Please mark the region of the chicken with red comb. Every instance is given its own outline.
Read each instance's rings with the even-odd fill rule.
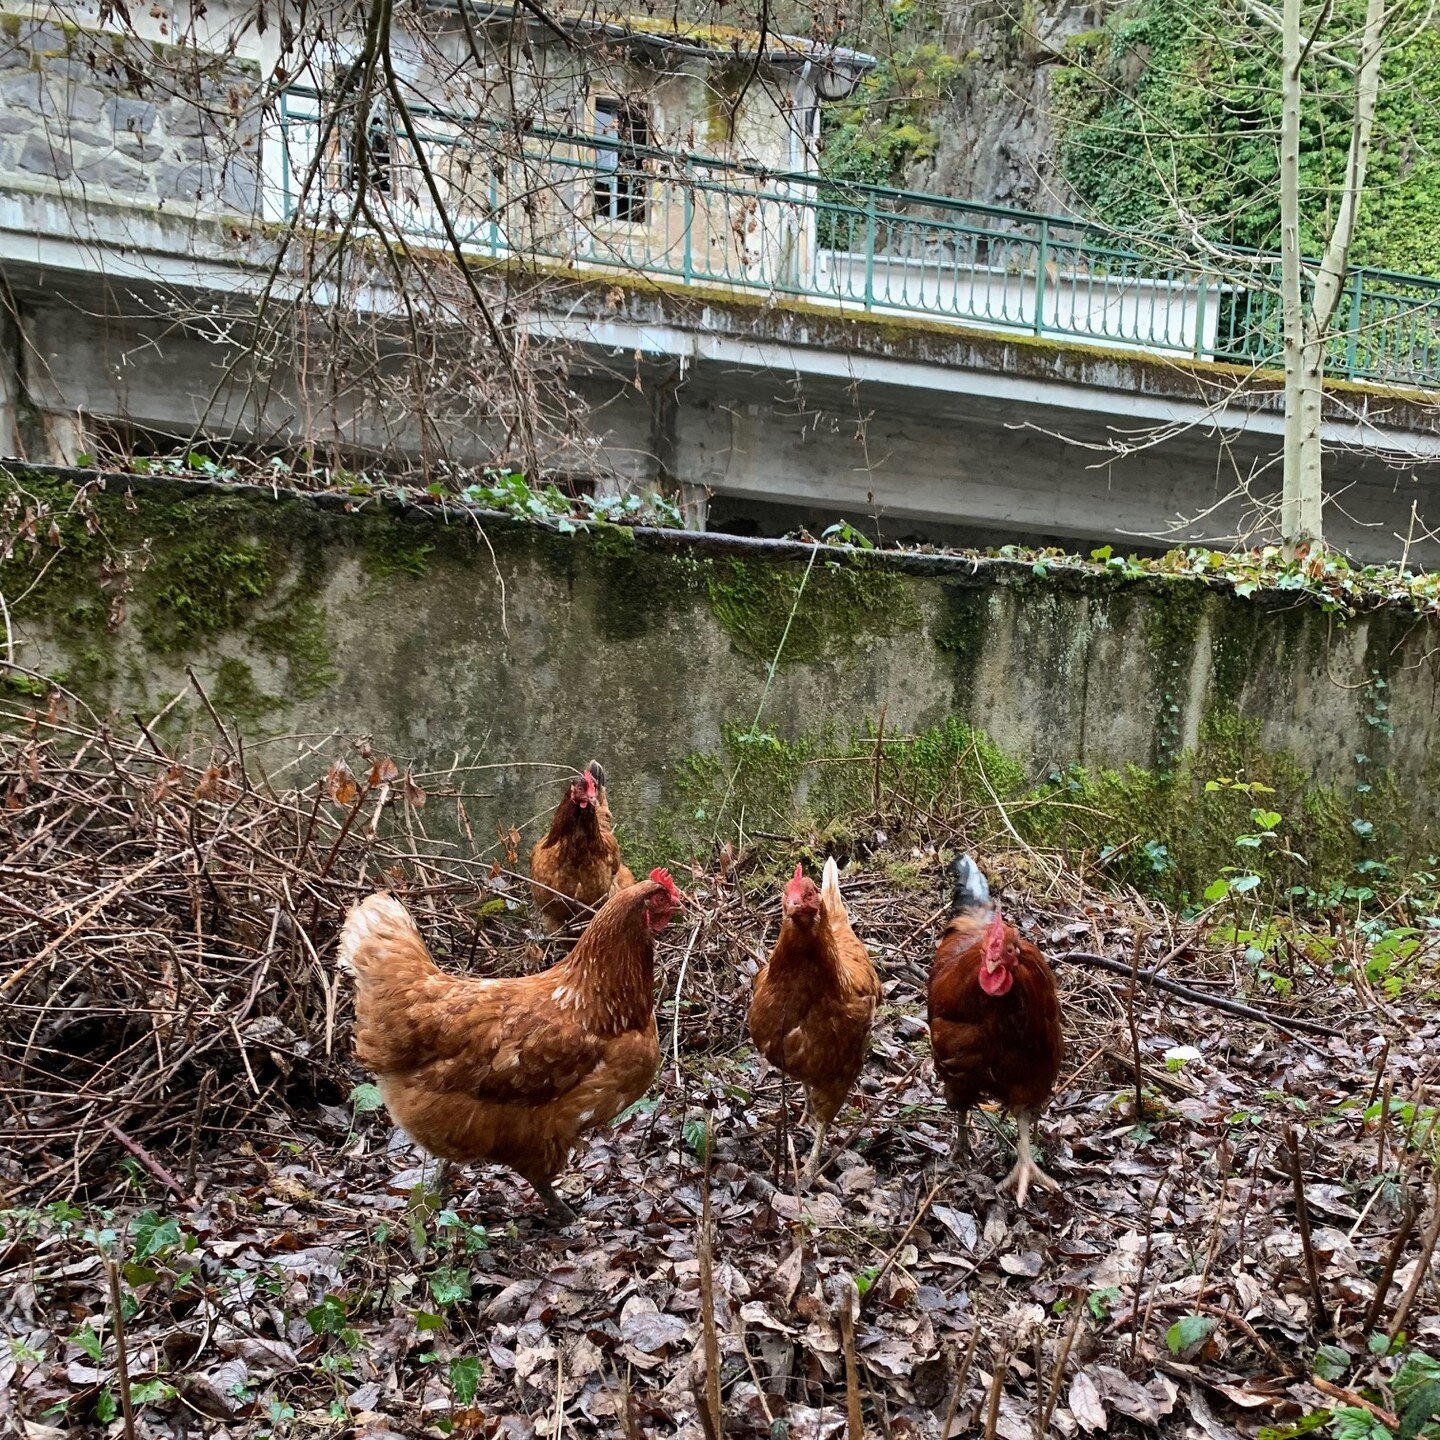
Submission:
[[[933,957],[927,989],[928,1014],[934,1062],[949,1106],[958,1112],[957,1158],[969,1158],[968,1112],[985,1096],[999,1101],[1015,1115],[1018,1129],[1017,1161],[1001,1188],[1015,1188],[1017,1203],[1023,1205],[1030,1186],[1059,1188],[1035,1163],[1030,1145],[1032,1121],[1051,1096],[1063,1056],[1059,1003],[1054,978],[1046,959],[1004,919],[981,872],[969,856],[958,856],[951,867],[954,885],[950,917]]]
[[[654,942],[683,901],[668,873],[657,869],[648,880],[613,894],[590,923],[567,959],[543,972],[507,979],[448,974],[436,967],[413,920],[399,900],[385,893],[372,895],[349,911],[338,946],[340,966],[356,978],[355,1046],[360,1063],[373,1073],[391,1118],[425,1149],[447,1162],[490,1161],[510,1166],[530,1182],[552,1212],[568,1220],[575,1216],[552,1187],[574,1144],[584,1133],[606,1124],[645,1093],[653,1081],[661,1055],[654,1013]]]
[[[811,1179],[818,1173],[827,1128],[844,1103],[857,1080],[867,1054],[873,1016],[883,991],[867,950],[852,930],[839,888],[838,869],[833,858],[826,861],[818,889],[799,864],[782,892],[782,922],[779,936],[767,962],[757,976],[747,1021],[752,1039],[767,1061],[804,1085],[815,1135],[804,1178]]]
[[[611,820],[604,768],[594,759],[569,783],[546,835],[534,848],[531,855],[532,896],[547,931],[553,933],[576,921],[584,921],[613,893],[634,884],[634,876],[623,863]]]

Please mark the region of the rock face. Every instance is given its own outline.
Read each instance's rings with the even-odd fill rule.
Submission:
[[[945,19],[941,42],[949,53],[966,58],[965,74],[952,100],[934,122],[940,141],[931,157],[912,166],[906,185],[986,203],[1050,212],[1074,212],[1075,196],[1058,173],[1058,145],[1050,120],[1050,87],[1069,38],[1098,29],[1115,6],[1114,0],[980,0],[954,7]]]

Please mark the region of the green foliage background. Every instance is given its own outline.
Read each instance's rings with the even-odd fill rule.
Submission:
[[[1211,239],[1266,249],[1278,248],[1279,39],[1235,0],[1140,0],[1116,14],[1106,28],[1070,41],[1072,63],[1058,71],[1052,93],[1064,176],[1088,209],[1123,230],[1173,234],[1180,228],[1172,196]],[[1421,12],[1400,14],[1391,33],[1402,41],[1384,59],[1374,147],[1351,262],[1413,273],[1440,276],[1440,25],[1416,23]],[[1347,155],[1353,82],[1343,69],[1307,62],[1302,165],[1305,251],[1316,254],[1329,230]],[[1364,0],[1342,0],[1319,33],[1323,42],[1359,32]],[[1307,25],[1319,11],[1307,5]]]
[[[881,15],[872,15],[867,7],[865,20],[853,43],[877,57],[877,68],[863,79],[848,102],[823,109],[825,174],[838,180],[885,185],[901,185],[909,163],[929,157],[934,147],[946,103],[954,94],[969,58],[950,53],[939,41],[940,6],[933,0],[895,0]]]

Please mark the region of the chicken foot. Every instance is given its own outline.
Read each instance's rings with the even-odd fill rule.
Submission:
[[[828,1122],[815,1121],[815,1136],[811,1151],[801,1176],[802,1183],[808,1186],[814,1181],[820,1170],[825,1138],[828,1130]]]
[[[1015,1188],[1017,1206],[1023,1206],[1029,1187],[1033,1184],[1045,1189],[1056,1190],[1060,1188],[1058,1182],[1043,1171],[1034,1161],[1030,1144],[1030,1131],[1032,1116],[1030,1112],[1022,1110],[1017,1115],[1018,1134],[1016,1163],[1008,1175],[1000,1183],[1000,1190]]]
[[[578,1222],[578,1215],[554,1189],[549,1180],[531,1178],[530,1183],[544,1203],[551,1215],[566,1225]]]

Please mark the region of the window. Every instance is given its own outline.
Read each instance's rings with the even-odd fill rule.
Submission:
[[[650,144],[650,123],[645,106],[603,96],[594,101],[595,133],[599,139],[614,142],[613,146],[597,147],[595,152],[594,213],[599,218],[638,224],[645,222],[647,203],[647,182],[641,153]]]

